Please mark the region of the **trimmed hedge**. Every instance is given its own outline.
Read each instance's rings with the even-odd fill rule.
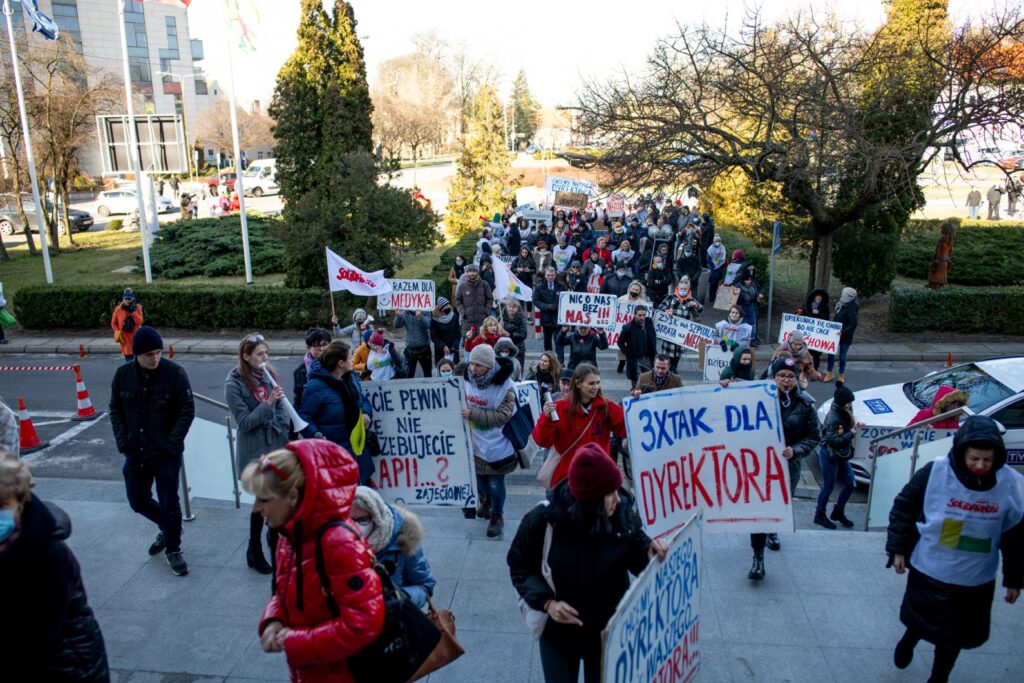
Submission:
[[[142,307],[146,324],[159,328],[166,327],[206,330],[226,328],[267,330],[274,329],[304,329],[317,322],[329,326],[331,308],[328,292],[314,289],[300,290],[269,286],[221,285],[176,286],[159,284],[132,287]],[[121,300],[122,287],[108,286],[37,286],[20,289],[15,304],[15,315],[26,329],[48,329],[57,328],[86,329],[109,328],[112,311]],[[339,297],[339,314],[342,309]]]
[[[999,334],[1020,334],[1024,317],[1024,287],[988,287],[968,288],[946,287],[937,292],[926,288],[916,289],[894,289],[891,294],[889,325],[889,330],[895,332],[913,332],[927,330],[969,333],[976,332]]]
[[[949,283],[970,286],[1010,286],[1024,283],[1024,227],[999,227],[961,227],[957,229],[956,240],[952,257],[953,263],[948,275]],[[919,230],[904,235],[900,243],[897,258],[897,272],[902,276],[927,280],[929,266],[940,234],[936,227],[928,230]]]
[[[943,223],[950,222],[958,227],[975,228],[1024,228],[1024,222],[1011,220],[992,221],[980,219],[972,220],[960,217],[910,219],[904,229],[904,234],[925,231],[938,231]]]
[[[198,276],[212,277],[244,274],[244,262],[240,220],[238,215],[175,222],[162,225],[151,250],[152,268],[154,275],[170,279]],[[252,270],[254,275],[284,272],[284,248],[282,242],[270,234],[269,228],[275,221],[251,213],[247,215]]]
[[[453,245],[441,255],[439,261],[425,277],[435,283],[435,290],[438,297],[442,296],[451,299],[452,292],[448,277],[450,271],[454,263],[455,256],[461,254],[465,258],[467,263],[471,261],[476,251],[476,245],[481,236],[481,231],[472,231],[462,237]]]

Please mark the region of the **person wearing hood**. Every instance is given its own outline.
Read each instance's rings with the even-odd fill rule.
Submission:
[[[476,517],[490,519],[485,535],[489,538],[497,538],[504,528],[504,507],[506,499],[505,476],[517,468],[518,462],[514,447],[502,430],[517,410],[517,400],[512,377],[514,366],[511,358],[497,358],[491,345],[483,344],[472,349],[464,375],[467,407],[462,410],[462,416],[469,423],[480,502],[476,510]]]
[[[797,365],[801,390],[805,389],[809,381],[819,381],[822,377],[814,367],[813,359],[807,345],[802,332],[797,330],[792,332],[785,342],[776,349],[772,356],[771,362],[783,357],[792,358]]]
[[[931,406],[920,410],[906,425],[909,426],[968,405],[969,398],[966,392],[944,384],[936,392]],[[959,417],[951,417],[925,426],[934,429],[955,430],[960,428]]]
[[[577,681],[582,660],[586,683],[599,682],[601,671],[602,633],[630,585],[630,575],[638,576],[656,555],[663,561],[668,547],[664,540],[652,541],[644,531],[632,497],[622,486],[622,473],[606,451],[593,442],[579,447],[566,476],[548,495],[548,499],[525,514],[506,558],[513,586],[526,605],[549,616],[539,642],[544,679],[550,683]]]
[[[404,379],[407,371],[402,357],[397,351],[392,343],[386,340],[383,330],[377,329],[370,337],[367,343],[369,348],[364,375],[368,373],[370,381],[381,382],[396,379]]]
[[[439,362],[442,358],[449,357],[458,364],[460,347],[462,342],[461,333],[461,328],[458,314],[447,297],[438,297],[430,322],[430,340],[433,346],[435,364]]]
[[[293,406],[300,406],[304,389],[307,382],[310,369],[314,362],[318,361],[323,351],[331,341],[331,334],[321,327],[310,327],[307,331],[305,338],[307,350],[302,362],[296,367],[293,373],[293,389],[294,395]]]
[[[365,331],[372,330],[373,317],[367,314],[365,310],[361,308],[356,308],[352,315],[352,323],[344,327],[339,327],[337,317],[332,315],[332,321],[334,338],[339,338],[345,340],[353,349],[358,348],[362,341],[362,337]]]
[[[498,340],[494,347],[496,358],[506,358],[511,360],[513,364],[512,381],[517,382],[522,380],[522,366],[517,356],[518,352],[518,348],[514,342],[508,337],[503,337]]]
[[[285,653],[292,681],[335,681],[341,683],[355,683],[347,660],[375,641],[384,627],[385,611],[381,580],[374,569],[375,559],[372,550],[351,522],[350,512],[359,477],[357,465],[342,447],[319,438],[292,442],[248,465],[242,476],[243,487],[257,498],[254,507],[281,536],[276,551],[274,590],[257,627],[263,651]],[[323,558],[319,571],[317,557]]]
[[[285,406],[285,391],[278,380],[276,369],[268,363],[269,345],[261,334],[251,334],[240,341],[236,367],[229,372],[224,383],[225,401],[237,428],[236,439],[236,459],[238,473],[261,455],[280,448],[289,441],[289,434],[292,424]],[[249,567],[262,574],[269,574],[273,570],[263,554],[262,543],[263,518],[254,510],[250,515],[249,538],[246,560]],[[272,553],[277,541],[275,532],[268,533],[268,545]]]
[[[413,310],[404,310],[394,319],[394,327],[406,329],[405,348],[403,352],[409,378],[415,378],[417,364],[421,367],[424,379],[431,377],[433,365],[430,333],[432,318],[430,311]]]
[[[114,334],[114,340],[120,345],[122,354],[126,362],[131,363],[135,357],[133,349],[133,338],[136,330],[143,325],[143,313],[141,304],[137,303],[131,288],[127,288],[123,291],[122,300],[113,312],[110,324]]]
[[[839,385],[834,392],[833,401],[822,427],[822,441],[818,451],[819,463],[823,478],[813,523],[828,529],[836,529],[835,521],[847,528],[852,528],[855,524],[845,516],[845,506],[856,485],[853,471],[850,462],[854,454],[854,442],[857,432],[864,428],[864,424],[855,421],[852,409],[855,398],[854,393],[844,385]],[[826,510],[828,502],[837,481],[843,485],[831,514],[826,516]]]
[[[585,325],[575,326],[574,332],[569,325],[564,325],[558,337],[557,344],[561,347],[568,346],[570,351],[566,368],[573,370],[582,363],[588,363],[597,367],[597,351],[607,349],[608,345],[607,334],[602,330],[597,330]]]
[[[752,381],[755,379],[754,356],[754,351],[748,347],[744,346],[737,346],[733,351],[733,355],[729,365],[723,369],[720,373],[719,383],[723,388],[734,382],[745,381]]]
[[[839,360],[838,375],[838,381],[844,382],[848,351],[853,341],[854,334],[859,321],[859,304],[857,300],[857,291],[850,287],[846,287],[842,289],[840,300],[836,305],[833,321],[842,324],[838,353]],[[830,354],[827,365],[827,371],[822,381],[829,382],[834,378],[833,369],[835,365],[836,356]]]
[[[826,321],[830,320],[831,309],[829,297],[827,290],[819,288],[811,291],[806,296],[803,308],[798,311],[798,314],[817,319]],[[822,352],[813,349],[809,351],[813,360],[813,366],[816,371],[820,369],[820,363]]]
[[[949,454],[919,468],[895,499],[890,514],[886,550],[897,574],[909,573],[899,618],[907,630],[894,650],[894,665],[903,670],[911,664],[916,646],[922,639],[936,646],[930,681],[940,683],[947,681],[961,649],[976,649],[989,639],[997,569],[1001,553],[1006,603],[1017,603],[1024,580],[1024,476],[1006,464],[1007,454],[999,423],[986,416],[969,416],[955,436]]]
[[[320,362],[313,366],[302,403],[298,408],[299,416],[309,424],[306,431],[317,438],[327,439],[341,446],[355,458],[360,470],[360,483],[368,482],[376,469],[369,453],[362,454],[354,452],[351,440],[361,415],[364,428],[369,428],[373,412],[371,405],[363,393],[360,382],[352,366],[352,352],[346,343],[339,339],[331,342],[323,353]]]
[[[355,349],[353,360],[353,369],[362,376],[366,371],[367,362],[371,351],[369,341],[374,334],[373,330],[367,329],[362,336],[362,342],[359,347]]]
[[[679,282],[674,292],[663,300],[659,306],[659,310],[681,319],[699,322],[703,306],[696,300],[690,287],[690,280],[684,276]],[[660,352],[669,356],[671,360],[671,368],[673,372],[677,372],[678,363],[684,351],[683,347],[672,342],[661,340]]]
[[[659,305],[666,297],[672,284],[673,277],[671,270],[667,268],[667,264],[663,256],[657,255],[653,257],[651,267],[647,274],[646,284],[646,288],[651,300],[654,305]]]
[[[711,245],[706,249],[706,261],[709,272],[708,287],[708,300],[713,303],[720,283],[721,283],[725,272],[726,250],[722,242],[721,236],[717,234],[713,237]]]
[[[4,653],[3,672],[6,681],[25,681],[109,683],[110,675],[102,633],[88,601],[78,562],[66,542],[71,534],[71,520],[65,511],[51,503],[45,503],[31,492],[32,476],[26,463],[10,452],[0,450],[0,582],[5,587],[3,604],[5,616],[0,622],[0,640]]]
[[[374,489],[360,485],[356,490],[350,513],[352,521],[369,544],[379,562],[387,568],[393,581],[418,608],[425,609],[433,594],[436,583],[422,548],[424,529],[418,516],[406,507],[386,503]]]

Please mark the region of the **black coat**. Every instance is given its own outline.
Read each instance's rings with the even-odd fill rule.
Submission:
[[[563,625],[549,619],[542,638],[573,652],[600,648],[601,633],[629,586],[629,574],[637,575],[646,568],[651,540],[644,532],[632,498],[628,493],[620,489],[621,500],[607,529],[586,528],[576,502],[569,491],[566,479],[548,494],[550,504],[536,506],[523,518],[507,556],[512,582],[519,594],[532,609],[543,610],[547,601],[554,599],[566,602],[577,610],[583,626]],[[552,542],[548,558],[556,590],[554,594],[540,573],[545,532],[549,523],[553,529]]]
[[[824,320],[830,320],[831,313],[829,296],[827,290],[821,288],[817,288],[809,292],[806,297],[803,308],[803,316]],[[814,310],[814,298],[818,295],[822,295],[822,301],[818,304],[817,313]]]
[[[600,289],[600,293],[613,295],[617,297],[621,297],[627,293],[629,286],[633,279],[627,270],[626,276],[620,278],[614,273],[606,277],[603,282]]]
[[[435,346],[447,346],[451,351],[459,348],[462,339],[460,324],[460,318],[459,313],[452,307],[453,314],[451,320],[446,323],[440,322],[436,314],[432,315],[430,326],[430,339]]]
[[[856,433],[852,432],[853,420],[852,415],[847,411],[839,407],[833,402],[829,412],[824,421],[822,428],[822,442],[832,456],[843,457],[849,456]]]
[[[814,400],[811,395],[801,390],[795,390],[791,396],[788,407],[780,400],[780,407],[785,445],[792,448],[794,452],[794,460],[803,459],[813,452],[821,440],[820,424],[815,409]]]
[[[556,280],[554,284],[554,291],[549,291],[547,281],[542,279],[540,283],[533,288],[533,303],[541,313],[540,320],[542,326],[551,327],[557,326],[559,293],[565,291],[565,287]]]
[[[840,343],[846,345],[852,344],[854,333],[859,321],[859,302],[854,300],[842,306],[836,313],[833,320],[843,325],[840,337]]]
[[[620,350],[626,358],[647,359],[652,363],[656,352],[656,334],[652,317],[646,317],[642,329],[637,323],[635,318],[624,325],[621,331],[618,344]]]
[[[297,407],[301,405],[303,392],[308,378],[308,372],[304,360],[293,370],[293,388],[294,394],[293,406]]]
[[[556,342],[557,346],[570,346],[570,355],[566,368],[573,370],[579,364],[585,362],[597,365],[596,355],[598,349],[608,349],[607,335],[603,332],[596,332],[592,331],[584,337],[573,330],[567,332],[563,330],[559,334]]]
[[[102,633],[88,602],[75,556],[64,541],[71,535],[71,524],[68,515],[58,507],[44,503],[33,494],[25,506],[21,518],[19,536],[7,550],[0,554],[0,585],[4,586],[3,610],[4,618],[0,620],[0,651],[6,653],[2,663],[3,679],[11,681],[110,681]]]
[[[994,580],[977,586],[960,586],[939,581],[911,567],[900,612],[901,621],[932,643],[942,643],[962,648],[976,648],[988,640],[991,618],[990,613],[995,584]],[[891,555],[903,555],[909,563],[913,550],[920,538],[916,523],[923,518],[924,501],[933,463],[928,463],[915,473],[896,498],[890,513],[886,550]],[[981,478],[971,475],[964,463],[964,453],[969,442],[980,437],[1001,443],[995,423],[987,418],[972,418],[965,422],[954,438],[953,447],[948,455],[954,474],[963,486],[974,491],[987,491],[995,486],[997,469],[1006,465],[1006,448],[997,448],[993,468],[988,476]],[[1024,587],[1024,520],[1002,534],[999,542],[1003,568],[1003,587],[1019,589]]]
[[[658,305],[661,301],[668,293],[673,284],[673,276],[666,263],[666,268],[662,269],[650,269],[647,274],[647,279],[646,283],[648,296],[654,305]]]
[[[522,237],[517,226],[511,226],[508,231],[505,238],[505,246],[508,254],[517,255],[521,249]]]
[[[195,408],[189,381],[184,369],[172,361],[162,358],[154,371],[144,371],[137,361],[120,365],[113,378],[109,408],[111,421],[118,451],[129,458],[152,462],[183,457],[185,437],[194,418]]]

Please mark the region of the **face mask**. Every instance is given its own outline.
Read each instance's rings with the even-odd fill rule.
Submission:
[[[0,542],[7,540],[13,533],[15,529],[14,510],[12,509],[4,509],[0,511]]]
[[[450,370],[442,370],[439,372],[439,376],[443,378],[452,377],[454,373]]]
[[[356,522],[357,526],[360,532],[364,537],[368,537],[374,530],[374,525],[372,521],[365,521],[363,522]]]

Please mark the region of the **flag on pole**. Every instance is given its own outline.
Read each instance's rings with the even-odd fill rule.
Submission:
[[[245,52],[252,53],[256,51],[254,30],[254,26],[259,24],[261,19],[255,3],[251,0],[225,0],[226,8],[226,15],[228,27],[234,36],[239,48]]]
[[[188,8],[193,0],[139,0],[139,2],[146,2],[171,5]]]
[[[33,23],[32,30],[38,32],[49,40],[56,40],[59,34],[59,29],[54,20],[40,11],[38,7],[37,0],[20,0],[25,13],[32,19]]]
[[[506,263],[500,259],[495,259],[492,264],[495,280],[494,297],[495,301],[511,297],[523,301],[532,301],[532,289],[519,280]]]
[[[384,270],[368,273],[358,268],[326,247],[327,268],[330,291],[347,291],[360,296],[375,296],[388,293],[392,291],[391,283],[384,277]]]

